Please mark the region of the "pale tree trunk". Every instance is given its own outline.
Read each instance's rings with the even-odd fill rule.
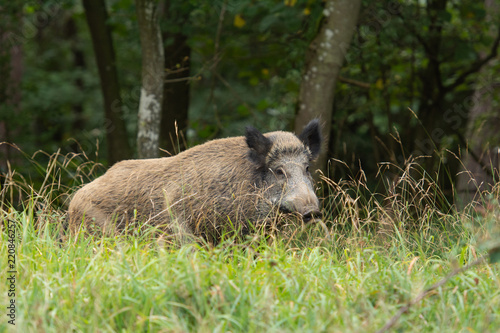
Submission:
[[[298,110],[295,121],[295,131],[300,133],[303,127],[313,118],[317,118],[321,120],[324,138],[324,146],[315,165],[324,172],[327,170],[328,144],[330,136],[335,85],[356,26],[360,9],[361,0],[327,0],[323,12],[324,18],[323,23],[318,34],[310,45],[306,55],[306,67],[303,75],[299,93]]]
[[[469,113],[465,138],[467,145],[464,149],[462,156],[463,165],[460,172],[457,176],[457,208],[463,208],[470,204],[483,204],[481,196],[482,191],[490,191],[495,181],[498,182],[500,163],[500,108],[498,104],[500,93],[500,81],[490,63],[480,70],[473,98],[474,103]],[[493,0],[485,0],[485,7],[488,13],[487,21],[494,17],[492,13],[499,13],[499,5]],[[495,25],[492,25],[492,35],[494,35]]]
[[[139,27],[142,52],[142,85],[138,117],[138,123],[137,146],[139,158],[151,158],[158,157],[161,114],[161,110],[163,98],[164,72],[164,54],[162,38],[158,20],[158,10],[156,0],[136,0],[136,7]]]

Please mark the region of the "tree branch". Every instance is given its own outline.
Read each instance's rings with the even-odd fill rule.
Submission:
[[[201,76],[197,75],[198,76],[186,77],[179,78],[173,79],[166,79],[162,82],[167,83],[173,83],[187,81],[197,81],[201,80]]]
[[[400,17],[404,24],[404,26],[409,32],[415,36],[418,41],[422,46],[427,54],[431,54],[432,52],[429,46],[424,38],[418,32],[412,24],[408,22],[407,21],[403,15],[399,11],[396,16]]]
[[[465,266],[461,267],[455,269],[444,278],[423,291],[412,300],[405,306],[399,310],[397,314],[390,319],[377,333],[382,333],[387,331],[394,326],[399,319],[404,313],[408,311],[411,306],[419,302],[424,298],[430,293],[436,289],[442,286],[446,283],[453,277],[469,269],[474,266],[486,261],[486,257],[480,257],[471,263]]]
[[[371,86],[371,84],[352,79],[347,78],[340,76],[339,75],[338,80],[341,82],[357,86],[362,88],[369,89]]]
[[[499,25],[497,35],[490,52],[486,57],[477,61],[470,66],[468,70],[464,71],[454,82],[444,87],[444,92],[449,92],[461,84],[465,82],[466,78],[470,75],[479,71],[482,67],[492,59],[496,57],[498,53],[498,48],[500,44],[500,27]]]

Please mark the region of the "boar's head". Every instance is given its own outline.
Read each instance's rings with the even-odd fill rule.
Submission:
[[[309,168],[312,161],[318,157],[322,140],[319,122],[316,118],[310,122],[298,136],[288,132],[274,132],[263,134],[253,127],[246,127],[246,142],[249,148],[249,158],[256,166],[256,183],[260,184],[267,202],[270,202],[273,207],[277,207],[282,213],[298,213],[306,223],[320,217],[319,202],[313,187],[313,182]]]

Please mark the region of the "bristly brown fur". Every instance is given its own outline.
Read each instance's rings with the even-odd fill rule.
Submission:
[[[216,243],[219,236],[230,228],[244,234],[249,231],[248,221],[257,222],[268,218],[277,201],[266,198],[265,192],[272,188],[276,191],[276,184],[265,182],[262,173],[270,167],[270,160],[282,159],[282,164],[292,163],[304,165],[293,160],[309,162],[311,155],[308,147],[292,133],[284,132],[272,132],[263,135],[253,128],[247,128],[246,137],[237,137],[215,140],[194,147],[175,156],[165,158],[123,161],[116,164],[103,175],[79,190],[71,201],[69,209],[69,225],[72,230],[78,229],[81,224],[94,225],[100,230],[115,232],[131,226],[153,225],[172,235],[182,233],[200,236]],[[318,209],[317,199],[311,185],[303,185],[303,194],[294,194],[292,207],[302,214],[308,209]]]

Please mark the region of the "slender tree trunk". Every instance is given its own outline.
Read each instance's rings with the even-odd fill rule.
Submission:
[[[163,36],[165,55],[165,62],[166,74],[164,88],[164,95],[162,109],[160,140],[161,147],[173,155],[185,149],[185,137],[184,135],[188,125],[188,115],[190,92],[190,85],[187,79],[190,75],[190,64],[191,50],[187,42],[187,36],[181,32],[174,32],[164,31]],[[191,10],[183,8],[175,10],[172,1],[165,1],[162,17],[168,22],[177,26],[186,24]]]
[[[435,149],[439,149],[439,141],[447,127],[442,120],[445,97],[446,93],[443,86],[440,67],[441,63],[442,30],[444,24],[442,15],[446,10],[447,0],[429,0],[427,4],[426,10],[430,20],[429,30],[425,43],[424,49],[427,60],[427,64],[419,74],[421,82],[425,82],[425,84],[421,85],[418,117],[421,123],[413,130],[409,136],[412,140],[410,150],[415,156],[432,156]],[[421,161],[424,168],[430,172],[438,161],[431,157]],[[410,113],[408,116],[413,117]]]
[[[86,69],[86,65],[85,61],[84,52],[80,45],[81,45],[78,34],[77,26],[74,17],[68,17],[64,27],[65,31],[64,38],[70,42],[74,68],[82,71]],[[73,109],[73,114],[72,131],[79,132],[83,130],[85,126],[83,112],[84,110],[83,103],[80,101],[74,103],[72,107]],[[74,84],[80,91],[84,91],[84,83],[81,77],[77,77],[74,82]],[[75,142],[71,142],[71,150],[76,151],[78,150],[78,144]]]
[[[114,48],[110,29],[107,23],[108,16],[104,0],[83,0],[83,5],[86,14],[86,18],[90,31],[101,83],[101,87],[103,95],[106,124],[105,124],[107,143],[108,160],[110,165],[120,160],[126,159],[130,158],[132,154],[127,135],[125,123],[123,117],[122,104],[116,67]]]
[[[163,100],[164,72],[164,53],[161,33],[158,21],[158,13],[156,1],[152,0],[136,0],[136,7],[139,26],[142,52],[142,85],[140,103],[138,117],[138,129],[137,146],[139,158],[149,158],[158,157],[161,114],[161,108]]]
[[[295,131],[300,132],[305,125],[313,118],[320,118],[323,126],[325,148],[320,153],[316,166],[324,172],[327,172],[328,145],[330,137],[333,105],[335,86],[348,48],[355,30],[360,9],[361,0],[327,0],[325,3],[324,20],[319,32],[309,47],[306,57],[306,66],[300,87],[298,109],[295,121]]]
[[[17,118],[21,111],[20,107],[21,99],[21,83],[23,71],[23,49],[18,30],[22,20],[22,12],[19,7],[11,3],[2,5],[3,12],[3,16],[0,22],[0,76],[2,79],[0,81],[0,173],[8,171],[8,161],[12,162],[13,149],[7,142],[17,135],[20,129],[12,123],[12,120]]]

